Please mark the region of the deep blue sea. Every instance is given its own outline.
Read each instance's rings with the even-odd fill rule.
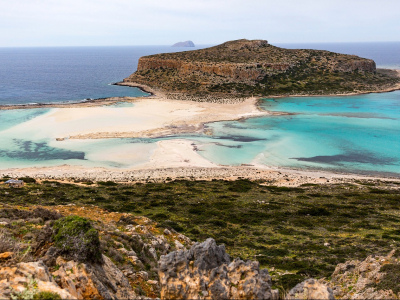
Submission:
[[[79,101],[89,98],[93,99],[117,96],[142,96],[146,94],[135,88],[115,86],[111,84],[121,80],[133,73],[137,67],[138,60],[141,56],[162,53],[199,49],[207,46],[202,46],[194,48],[177,48],[165,46],[127,46],[125,47],[70,47],[26,48],[0,48],[0,105],[7,104],[42,103],[65,101]]]
[[[355,173],[400,175],[400,91],[395,92],[341,97],[313,97],[265,99],[261,106],[268,110],[290,112],[295,115],[254,118],[240,121],[211,123],[207,125],[213,132],[213,136],[199,135],[185,135],[165,139],[181,138],[191,140],[198,146],[199,154],[213,162],[223,165],[264,164],[269,166],[308,169],[328,170]],[[86,98],[99,98],[115,96],[141,96],[146,94],[137,89],[110,85],[128,76],[136,70],[138,58],[144,55],[193,49],[162,46],[126,47],[42,48],[0,48],[0,104],[41,103],[63,101],[80,101]],[[148,160],[159,139],[130,139],[74,140],[54,143],[54,137],[46,137],[45,132],[30,131],[24,124],[48,113],[52,109],[29,109],[23,110],[0,111],[0,169],[31,166],[52,166],[64,164],[126,168]],[[386,43],[282,44],[277,45],[288,48],[303,48],[320,49],[356,55],[375,60],[378,67],[400,69],[400,42]],[[140,153],[140,155],[115,157],[109,153]]]

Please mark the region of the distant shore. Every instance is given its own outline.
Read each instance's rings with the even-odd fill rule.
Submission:
[[[138,99],[155,98],[153,97],[169,100],[165,92],[158,91],[148,86],[142,84],[130,82],[117,82],[112,85],[125,86],[137,88],[144,92],[149,94],[148,96],[136,97],[115,97],[92,99],[87,99],[79,101],[70,101],[55,103],[37,103],[0,105],[0,110],[24,109],[41,108],[63,108],[86,107],[90,107],[110,105],[120,102],[133,102]],[[303,94],[281,95],[258,96],[259,99],[270,98],[308,97],[323,97],[346,96],[350,96],[374,93],[385,93],[400,90],[400,82],[391,87],[383,89],[371,91],[365,91],[346,93],[322,94]],[[232,102],[241,102],[248,98],[232,98]],[[394,69],[386,69],[397,72],[399,78],[400,76],[400,70]]]

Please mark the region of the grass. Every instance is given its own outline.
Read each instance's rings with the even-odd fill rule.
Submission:
[[[49,182],[42,184],[28,184],[22,189],[9,189],[1,184],[0,195],[3,203],[22,205],[94,204],[110,211],[125,212],[146,216],[158,222],[160,226],[174,229],[197,241],[212,237],[219,243],[224,243],[230,256],[245,259],[259,260],[261,266],[270,269],[276,287],[290,288],[307,277],[329,277],[337,264],[353,259],[362,259],[371,254],[386,255],[392,248],[400,246],[400,191],[395,189],[396,185],[389,182],[359,182],[355,185],[347,184],[325,185],[305,185],[295,188],[267,186],[241,179],[233,182],[220,180],[208,181],[193,181],[177,180],[168,183],[128,184],[105,184],[86,186]],[[331,246],[323,246],[327,242]]]

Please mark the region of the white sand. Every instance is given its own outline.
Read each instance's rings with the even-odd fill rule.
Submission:
[[[15,136],[24,136],[28,133],[31,138],[51,138],[92,139],[126,137],[151,137],[189,132],[202,131],[204,123],[225,120],[233,120],[255,116],[268,115],[267,111],[260,111],[255,104],[257,99],[251,98],[242,103],[230,104],[201,103],[190,101],[166,100],[159,98],[141,98],[134,102],[134,107],[110,107],[106,106],[100,107],[58,108],[51,109],[48,113],[21,124],[10,129]]]
[[[135,166],[133,169],[145,169],[168,168],[195,167],[210,168],[218,168],[219,166],[213,163],[202,157],[194,151],[193,146],[191,141],[185,140],[176,139],[174,140],[166,140],[157,142],[158,147],[153,153],[151,157],[149,162]]]

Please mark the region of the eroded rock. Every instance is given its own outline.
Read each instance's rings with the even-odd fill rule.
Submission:
[[[391,289],[399,290],[398,278],[400,278],[400,270],[399,259],[394,257],[395,251],[392,251],[388,256],[382,256],[372,255],[367,257],[364,261],[353,260],[337,265],[330,281],[326,282],[333,290],[335,297],[341,299],[398,299],[400,296],[400,292],[395,292]]]
[[[310,300],[314,299],[325,300],[334,300],[335,298],[333,292],[331,288],[321,283],[314,279],[308,279],[298,284],[292,289],[289,292],[284,299],[297,300]]]
[[[223,245],[217,246],[214,240],[210,238],[202,243],[197,243],[189,250],[182,250],[173,252],[160,258],[159,265],[159,273],[161,289],[161,298],[166,299],[278,299],[278,292],[271,289],[271,278],[266,269],[260,270],[258,262],[252,261],[245,262],[239,259],[235,259],[232,263]]]

